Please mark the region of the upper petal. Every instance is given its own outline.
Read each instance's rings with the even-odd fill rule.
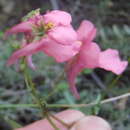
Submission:
[[[44,22],[46,23],[51,22],[55,24],[56,25],[69,25],[71,22],[72,21],[71,16],[70,14],[64,11],[54,10],[55,11],[50,11],[46,13],[43,17],[44,17]]]
[[[59,27],[56,27],[49,31],[48,34],[50,37],[51,38],[57,42],[64,45],[72,44],[74,41],[77,41],[77,34],[73,28],[71,26],[67,27],[61,26],[57,26]]]
[[[30,21],[25,21],[27,22],[23,22],[14,26],[10,29],[6,31],[5,35],[7,36],[11,34],[14,34],[22,32],[31,32],[32,30],[32,25]]]
[[[87,20],[83,20],[80,25],[77,31],[78,36],[79,40],[80,40],[84,42],[90,43],[94,38],[96,35],[96,29],[92,23],[91,22]]]
[[[128,62],[126,61],[121,61],[119,56],[119,52],[116,50],[112,49],[108,49],[100,53],[99,64],[100,67],[106,70],[111,71],[114,73],[118,75],[122,73],[126,68],[128,64]]]
[[[47,55],[52,57],[58,62],[64,62],[68,60],[78,53],[81,45],[81,43],[77,41],[73,42],[73,44],[67,45],[63,45],[58,43],[53,40],[48,38],[47,40],[46,38],[46,43],[42,49],[43,52],[47,54]]]

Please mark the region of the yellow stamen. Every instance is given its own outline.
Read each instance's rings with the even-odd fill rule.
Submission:
[[[51,22],[46,23],[48,24],[43,23],[43,21],[39,21],[38,25],[33,25],[32,28],[33,26],[33,31],[35,35],[39,37],[39,36],[42,37],[46,34],[46,32],[54,27],[54,24]]]
[[[50,29],[51,29],[55,26],[54,25],[52,22],[48,22],[48,23],[44,25],[44,30],[47,31]]]

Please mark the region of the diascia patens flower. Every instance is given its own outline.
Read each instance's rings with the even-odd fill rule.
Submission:
[[[10,65],[14,63],[21,57],[26,56],[28,60],[26,61],[28,61],[31,68],[34,68],[31,59],[32,54],[42,51],[43,52],[49,56],[53,57],[57,62],[62,62],[66,61],[71,58],[78,53],[81,44],[78,40],[77,34],[76,32],[71,25],[71,15],[68,13],[63,11],[55,10],[54,11],[50,11],[43,15],[39,15],[41,14],[38,12],[37,12],[32,16],[28,18],[27,16],[26,20],[15,26],[10,29],[6,32],[6,35],[20,33],[20,32],[24,33],[25,39],[25,41],[23,45],[21,45],[21,49],[19,49],[13,53],[11,57],[9,58],[8,63]]]
[[[101,50],[97,43],[93,42],[92,40],[95,38],[96,34],[96,29],[92,23],[90,21],[84,20],[80,25],[77,31],[78,38],[82,43],[80,50],[77,55],[72,58],[72,59],[68,61],[66,68],[67,72],[67,77],[69,84],[70,88],[72,92],[75,96],[77,98],[79,98],[79,95],[76,88],[75,83],[75,79],[78,74],[84,69],[87,68],[92,69],[96,68],[100,68],[104,69],[108,71],[111,71],[116,74],[119,75],[124,71],[128,64],[128,62],[126,61],[121,61],[119,56],[119,52],[117,50],[113,49],[108,49],[104,51],[101,51]]]

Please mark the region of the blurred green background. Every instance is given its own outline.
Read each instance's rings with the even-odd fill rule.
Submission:
[[[3,104],[27,104],[33,102],[31,97],[29,93],[26,89],[23,77],[20,73],[17,65],[10,67],[6,67],[6,61],[13,51],[11,47],[12,44],[19,44],[14,35],[6,40],[3,39],[4,31],[14,25],[20,22],[21,18],[27,13],[33,9],[41,8],[41,12],[44,13],[48,10],[55,9],[59,9],[67,11],[72,14],[73,20],[73,24],[76,29],[84,18],[90,20],[96,25],[98,29],[97,38],[95,39],[100,45],[102,49],[110,48],[114,48],[119,50],[122,58],[128,60],[130,56],[130,4],[129,0],[35,0],[0,0],[0,106]],[[118,77],[110,72],[105,71],[100,69],[92,70],[86,70],[80,74],[77,80],[77,84],[81,97],[81,99],[77,102],[69,91],[68,86],[65,79],[60,81],[60,82],[56,87],[58,88],[56,92],[48,98],[48,103],[53,104],[55,103],[60,104],[89,103],[93,101],[98,100],[101,96],[101,100],[126,93],[130,91],[130,67],[128,67],[124,73]],[[82,111],[87,114],[96,114],[104,118],[109,121],[113,128],[113,130],[130,130],[130,98],[124,98],[124,99],[107,104],[99,106],[95,106],[90,108],[75,108]],[[63,70],[64,65],[59,65],[55,63],[53,59],[39,53],[33,57],[34,62],[37,67],[37,72],[30,71],[33,77],[33,81],[35,82],[40,93],[43,97],[47,97],[49,93],[53,90],[53,83],[56,77],[60,75]],[[0,107],[0,130],[10,130],[18,125],[25,125],[42,118],[41,117],[38,109],[30,108],[9,108],[3,109]],[[54,109],[50,109],[54,112],[58,112],[64,109],[60,108],[56,108]]]

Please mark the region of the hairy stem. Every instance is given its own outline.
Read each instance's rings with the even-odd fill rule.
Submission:
[[[38,94],[36,89],[35,88],[34,83],[33,83],[31,78],[29,74],[28,73],[27,69],[24,69],[24,76],[26,85],[29,90],[30,90],[33,97],[41,110],[43,117],[44,117],[43,113],[44,115],[44,109],[46,104],[45,100],[44,102],[45,103],[41,102],[41,99]]]
[[[68,108],[83,107],[90,107],[98,104],[94,102],[91,103],[87,104],[46,104],[47,106],[45,107],[50,108]],[[0,109],[11,108],[29,108],[27,107],[36,108],[40,107],[36,104],[0,104]],[[110,98],[100,101],[101,106],[103,104],[104,104],[116,101],[127,97],[130,97],[130,93],[125,93],[125,94],[118,96]]]
[[[56,124],[54,123],[53,122],[48,115],[47,110],[47,106],[46,108],[47,104],[46,101],[42,99],[42,101],[38,93],[32,80],[30,75],[29,74],[25,63],[25,67],[23,73],[24,71],[24,76],[26,85],[29,90],[30,90],[32,95],[36,102],[42,113],[42,116],[45,117],[55,130],[59,130],[60,129],[56,127],[58,126],[54,125]]]

